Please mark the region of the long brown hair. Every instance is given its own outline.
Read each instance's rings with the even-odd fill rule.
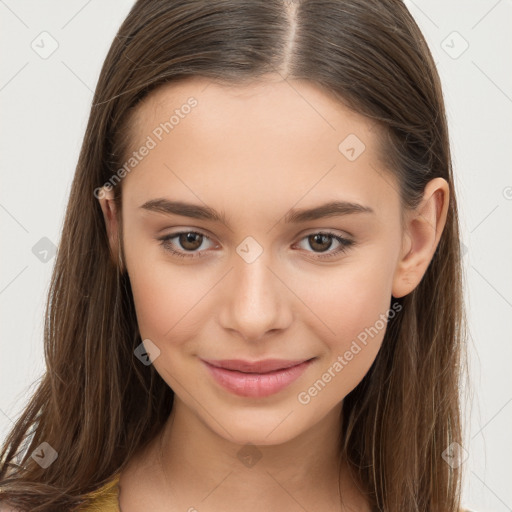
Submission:
[[[152,365],[143,366],[133,353],[141,342],[128,275],[111,255],[102,212],[94,191],[108,181],[122,164],[129,135],[127,121],[141,99],[161,85],[199,75],[225,84],[244,84],[270,73],[311,81],[355,111],[376,121],[383,144],[381,158],[387,170],[398,178],[403,209],[416,207],[429,180],[442,176],[451,188],[446,224],[438,246],[425,275],[414,291],[392,303],[401,305],[401,312],[389,321],[381,349],[362,382],[344,399],[342,421],[343,454],[367,489],[373,508],[388,512],[458,512],[460,502],[461,468],[447,463],[442,453],[453,443],[463,444],[459,391],[465,358],[465,317],[462,290],[463,281],[457,207],[442,89],[433,59],[418,25],[400,0],[140,0],[135,3],[114,40],[102,68],[74,178],[47,301],[44,337],[46,370],[36,390],[4,442],[1,455],[0,488],[2,499],[23,510],[40,511],[76,510],[88,502],[83,495],[105,483],[160,431],[172,408],[174,394]],[[59,454],[55,462],[44,469],[32,459],[31,453],[45,441]],[[122,186],[115,186],[115,199],[120,206]]]

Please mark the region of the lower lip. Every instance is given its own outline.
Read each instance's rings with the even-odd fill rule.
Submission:
[[[313,360],[309,360],[292,367],[263,374],[251,373],[247,373],[216,367],[203,361],[213,377],[217,382],[226,389],[239,396],[248,397],[265,397],[276,393],[282,390],[288,386],[302,375],[312,361]]]

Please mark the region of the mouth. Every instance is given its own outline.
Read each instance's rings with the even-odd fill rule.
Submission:
[[[270,359],[254,362],[239,360],[201,360],[215,381],[225,389],[239,396],[256,398],[269,396],[282,390],[300,377],[309,366],[315,358],[296,360]]]

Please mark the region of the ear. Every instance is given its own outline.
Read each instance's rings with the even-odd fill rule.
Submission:
[[[422,201],[412,213],[408,211],[403,240],[402,249],[393,280],[392,297],[399,298],[406,295],[415,289],[423,277],[433,257],[446,222],[449,203],[449,184],[442,178],[435,178],[430,181],[425,188]]]
[[[113,189],[104,186],[95,193],[95,194],[100,204],[103,214],[113,263],[116,265],[120,264],[120,270],[123,271],[123,266],[120,257],[120,249],[118,231],[119,225],[119,221],[117,209],[114,199],[114,194]]]

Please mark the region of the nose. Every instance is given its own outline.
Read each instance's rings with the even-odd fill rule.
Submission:
[[[223,287],[223,298],[221,303],[220,320],[221,326],[225,329],[236,333],[246,341],[255,342],[260,341],[272,333],[274,334],[287,328],[291,323],[293,315],[290,300],[291,293],[279,277],[279,271],[274,269],[265,251],[254,261],[249,263],[237,255],[234,255],[233,269],[228,275]]]

